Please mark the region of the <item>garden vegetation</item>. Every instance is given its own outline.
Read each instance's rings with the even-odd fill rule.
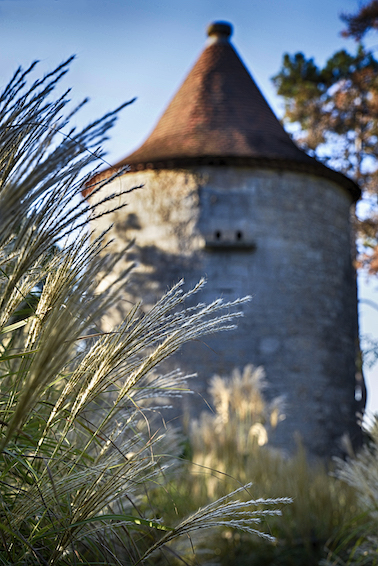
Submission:
[[[124,321],[110,333],[101,332],[98,325],[104,312],[117,300],[117,289],[126,284],[123,276],[102,294],[98,292],[100,272],[106,276],[113,264],[103,252],[102,240],[93,240],[87,229],[87,216],[97,217],[99,209],[79,199],[88,166],[103,157],[100,147],[116,117],[116,110],[79,132],[68,126],[73,113],[68,111],[68,91],[57,97],[54,92],[68,69],[69,60],[44,77],[30,82],[35,69],[18,70],[0,97],[0,565],[145,564],[154,553],[182,535],[218,524],[254,533],[261,516],[280,513],[275,500],[264,502],[238,498],[249,489],[240,485],[236,491],[172,524],[145,513],[140,505],[145,494],[159,483],[164,486],[164,473],[180,451],[174,433],[149,426],[149,416],[159,410],[159,398],[181,393],[186,386],[180,374],[159,375],[157,365],[185,342],[212,332],[229,329],[238,315],[241,301],[225,304],[220,301],[185,309],[185,299],[200,290],[204,282],[185,295],[178,283],[146,315],[134,304]],[[115,210],[117,200],[107,197],[108,210]]]

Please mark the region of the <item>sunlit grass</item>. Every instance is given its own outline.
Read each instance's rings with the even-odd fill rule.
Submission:
[[[127,283],[123,277],[99,294],[100,279],[110,272],[118,256],[108,257],[101,243],[84,230],[89,212],[94,219],[101,204],[114,209],[111,195],[94,207],[77,199],[85,180],[80,172],[102,154],[97,148],[113,123],[116,113],[111,113],[80,132],[61,133],[68,125],[70,115],[63,117],[68,100],[67,94],[56,100],[50,98],[58,81],[67,70],[68,61],[44,78],[27,87],[28,72],[18,71],[0,97],[0,524],[0,563],[5,565],[126,564],[147,563],[151,555],[178,538],[217,524],[251,533],[257,517],[277,513],[277,505],[285,501],[268,501],[265,506],[253,500],[238,502],[245,490],[233,487],[233,493],[200,509],[187,509],[184,515],[171,523],[142,508],[143,496],[158,485],[164,486],[170,464],[174,464],[180,448],[175,433],[149,424],[149,416],[159,405],[159,399],[186,386],[178,373],[159,375],[158,364],[188,341],[215,332],[232,328],[244,299],[225,304],[220,300],[185,309],[186,299],[202,289],[203,281],[185,295],[179,282],[147,314],[137,305],[131,308],[125,320],[110,332],[101,332],[97,323],[117,299],[119,290]]]
[[[263,397],[266,386],[262,369],[247,366],[242,373],[236,372],[229,378],[213,377],[209,391],[215,412],[203,414],[200,420],[191,425],[187,444],[183,444],[183,458],[189,457],[189,461],[184,461],[181,476],[172,475],[165,491],[155,492],[150,500],[161,513],[172,521],[200,505],[205,505],[214,497],[220,497],[237,486],[252,481],[247,493],[242,494],[243,498],[276,498],[283,493],[293,499],[292,504],[284,506],[282,517],[266,516],[259,528],[275,537],[275,541],[271,542],[226,528],[194,534],[192,540],[201,550],[201,564],[240,565],[317,565],[319,561],[327,556],[328,548],[334,548],[344,526],[354,519],[362,510],[354,489],[330,473],[334,467],[333,463],[308,460],[304,449],[299,443],[297,453],[290,457],[269,446],[269,438],[275,427],[279,427],[284,414],[284,406],[280,398],[267,403]],[[190,547],[186,547],[185,557],[190,562],[193,558]],[[368,523],[362,515],[358,523],[361,529]]]

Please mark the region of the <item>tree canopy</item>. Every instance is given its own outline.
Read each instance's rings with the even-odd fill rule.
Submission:
[[[378,273],[378,209],[377,205],[378,187],[378,62],[373,53],[359,43],[354,54],[343,49],[335,53],[328,59],[323,67],[317,65],[313,58],[307,58],[301,51],[293,55],[285,53],[280,71],[272,79],[279,95],[284,96],[285,108],[284,122],[293,124],[293,136],[301,147],[310,154],[325,162],[330,166],[353,178],[361,187],[366,204],[363,216],[356,220],[357,231],[364,245],[359,258],[359,265],[368,264],[370,272]],[[372,28],[378,20],[378,0],[369,4],[372,9],[376,4],[377,12],[377,20],[369,20],[364,29]],[[344,16],[348,21],[352,23],[352,16]]]
[[[341,18],[347,25],[346,29],[341,32],[344,37],[352,37],[360,41],[367,32],[373,29],[378,31],[378,0],[372,0],[366,4],[361,6],[357,13],[353,15],[347,14],[342,14]]]

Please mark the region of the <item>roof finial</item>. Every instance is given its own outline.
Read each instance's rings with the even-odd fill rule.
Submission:
[[[220,41],[225,41],[227,42],[232,34],[233,28],[232,30],[232,25],[227,22],[222,21],[218,21],[210,24],[207,29],[207,34],[211,42]]]

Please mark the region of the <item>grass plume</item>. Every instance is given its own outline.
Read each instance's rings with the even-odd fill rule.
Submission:
[[[155,485],[170,462],[165,431],[151,430],[148,419],[159,399],[181,391],[184,379],[175,372],[165,377],[158,373],[158,364],[189,340],[232,327],[243,300],[225,304],[219,299],[208,305],[185,308],[186,298],[202,289],[203,280],[189,293],[183,293],[180,283],[174,287],[146,314],[135,304],[121,324],[108,333],[100,332],[97,323],[117,297],[124,280],[118,280],[103,293],[99,293],[99,273],[105,278],[113,263],[103,256],[101,239],[93,241],[84,229],[88,214],[95,218],[96,210],[78,197],[87,177],[82,171],[103,156],[100,146],[114,122],[118,109],[80,131],[69,129],[68,92],[54,100],[54,89],[68,69],[70,59],[46,76],[27,85],[34,65],[25,71],[19,69],[0,97],[0,564],[58,565],[83,563],[120,564],[145,563],[154,552],[179,536],[214,525],[226,525],[250,532],[257,519],[256,501],[237,502],[238,491],[196,512],[176,525],[170,526],[141,512],[139,502],[148,485]],[[150,549],[139,548],[140,532],[152,534]],[[259,511],[259,515],[274,513],[275,501],[266,501],[268,509]],[[108,211],[116,209],[111,199],[105,198]]]

